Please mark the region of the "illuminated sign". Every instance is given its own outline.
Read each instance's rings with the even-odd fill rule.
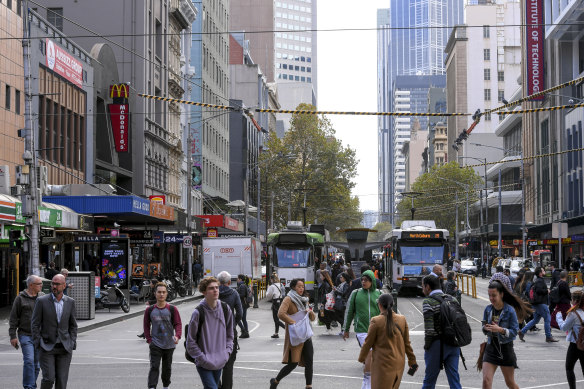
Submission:
[[[115,98],[125,98],[127,99],[129,95],[129,86],[126,84],[115,84],[110,86],[110,96],[112,99]]]
[[[442,239],[443,237],[443,233],[441,232],[402,232],[402,239]]]

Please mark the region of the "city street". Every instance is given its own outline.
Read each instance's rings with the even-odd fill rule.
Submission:
[[[70,373],[69,388],[81,389],[101,387],[132,389],[145,387],[148,370],[148,349],[144,341],[135,336],[141,331],[142,317],[127,320],[80,334]],[[250,309],[248,313],[251,338],[241,340],[234,372],[236,388],[252,387],[267,388],[270,377],[274,377],[281,366],[283,332],[280,339],[271,339],[273,325],[268,303],[261,301],[259,309]],[[543,327],[541,322],[542,331],[536,334],[527,334],[525,343],[515,342],[519,368],[516,372],[516,380],[521,388],[567,388],[564,369],[564,362],[567,345],[561,333],[554,329],[554,335],[562,340],[558,343],[548,344],[544,342]],[[339,336],[325,335],[325,327],[316,327],[314,340],[315,354],[314,387],[359,388],[361,384],[361,365],[356,361],[359,349],[353,335],[346,343]],[[483,310],[487,303],[487,280],[477,279],[478,300],[463,296],[463,303],[473,330],[473,343],[463,349],[468,371],[460,364],[461,380],[465,388],[481,388],[481,375],[474,367],[478,353],[478,346],[484,338],[480,330],[480,322]],[[422,297],[401,297],[398,303],[399,312],[407,317],[413,346],[420,368],[414,377],[404,375],[401,388],[420,388],[423,380],[424,365],[423,358],[423,318],[421,314]],[[171,388],[202,388],[200,380],[193,365],[185,360],[182,339],[175,352]],[[21,354],[4,342],[0,347],[0,379],[6,387],[19,387],[21,380]],[[280,388],[298,388],[304,386],[303,368],[299,368],[281,383]],[[178,306],[184,326],[198,301]],[[495,389],[504,387],[503,376],[499,372],[495,377]],[[446,376],[442,372],[438,382],[440,387],[448,387]],[[577,368],[576,374],[579,384],[584,382]]]

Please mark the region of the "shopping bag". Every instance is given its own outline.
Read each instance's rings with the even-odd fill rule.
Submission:
[[[292,346],[296,346],[301,344],[312,337],[313,333],[308,313],[307,311],[301,311],[297,313],[290,316],[296,322],[288,326],[289,336],[290,342]]]
[[[334,292],[332,291],[326,294],[326,298],[325,309],[328,310],[334,310],[335,300]]]

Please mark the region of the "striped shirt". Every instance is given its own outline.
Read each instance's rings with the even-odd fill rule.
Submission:
[[[430,293],[430,295],[423,300],[423,306],[422,304],[424,320],[425,340],[424,350],[428,350],[434,341],[440,339],[441,330],[440,327],[440,302],[436,299],[429,297],[436,294],[440,296],[444,295],[441,290],[435,290]]]

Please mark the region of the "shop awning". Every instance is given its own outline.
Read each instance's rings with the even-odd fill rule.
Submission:
[[[161,224],[174,224],[175,220],[175,212],[174,208],[136,196],[47,196],[42,199],[48,202],[65,206],[70,208],[79,213],[87,214],[112,220],[120,224],[144,223]]]

